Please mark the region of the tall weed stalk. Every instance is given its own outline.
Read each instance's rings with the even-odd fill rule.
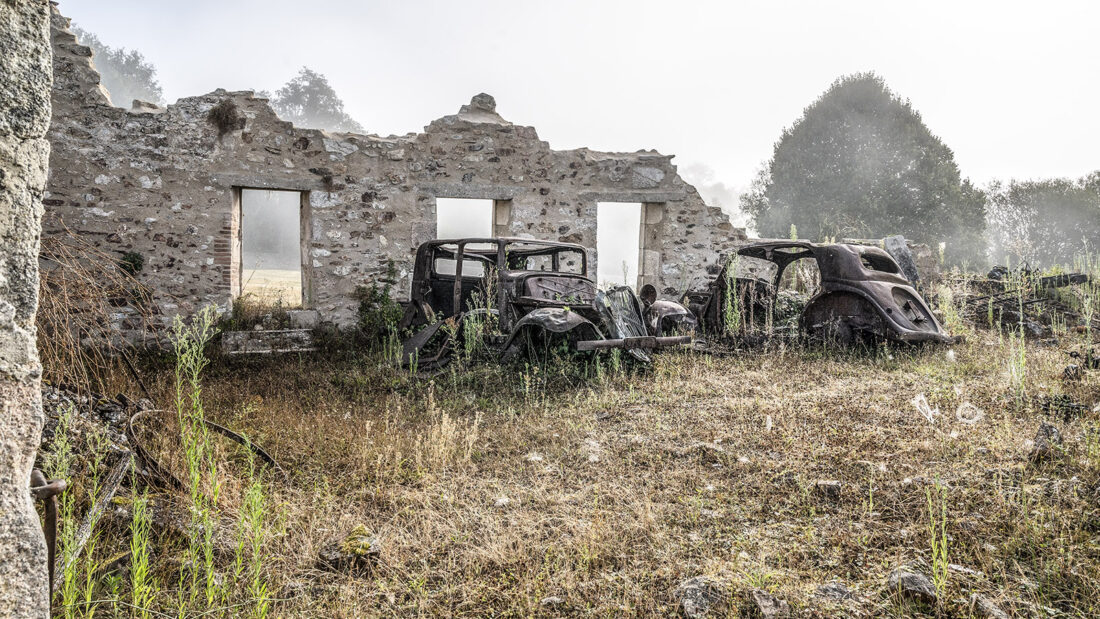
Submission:
[[[134,612],[143,619],[150,617],[151,606],[157,593],[150,569],[151,522],[149,512],[149,502],[148,495],[144,493],[140,496],[135,496],[132,505],[131,538],[130,542],[131,562],[130,578],[131,592],[131,602]]]
[[[181,616],[193,605],[198,593],[200,574],[207,606],[212,606],[216,596],[216,576],[214,568],[213,535],[216,524],[215,513],[221,488],[213,446],[205,422],[205,413],[203,405],[201,375],[209,362],[204,349],[216,333],[214,308],[209,306],[198,313],[189,325],[177,316],[174,324],[172,340],[176,357],[175,372],[175,404],[180,430],[188,483],[191,533],[186,557],[191,569],[181,572],[180,592],[178,604]],[[202,565],[201,575],[197,565],[201,559]]]
[[[929,515],[929,523],[928,527],[932,566],[932,580],[938,594],[942,597],[946,588],[949,567],[948,550],[947,519],[947,501],[946,490],[938,481],[934,487],[926,489],[926,493]]]

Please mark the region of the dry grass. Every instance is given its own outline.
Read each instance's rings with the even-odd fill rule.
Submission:
[[[40,254],[40,285],[38,310],[36,316],[37,346],[44,370],[43,377],[47,383],[64,386],[82,393],[113,393],[108,377],[122,370],[122,356],[132,354],[132,344],[123,339],[119,331],[120,325],[135,331],[151,332],[154,315],[152,293],[122,266],[124,255],[100,249],[78,234],[66,230],[61,234],[42,240]],[[156,341],[151,338],[143,342],[152,347]]]
[[[784,349],[725,358],[665,353],[647,373],[580,378],[564,365],[545,370],[476,365],[427,378],[411,377],[372,359],[287,359],[263,365],[215,366],[205,386],[206,410],[217,421],[249,432],[292,472],[289,484],[273,481],[269,573],[276,616],[328,617],[409,616],[668,616],[677,612],[671,591],[684,579],[704,573],[723,581],[731,593],[724,614],[748,617],[750,588],[764,588],[789,601],[799,616],[886,616],[906,614],[883,595],[886,574],[900,564],[931,563],[926,488],[937,481],[947,488],[949,562],[976,572],[950,571],[941,616],[970,616],[965,600],[976,591],[1024,617],[1048,607],[1074,617],[1100,614],[1100,511],[1097,500],[1100,447],[1095,430],[1100,412],[1056,422],[1065,437],[1065,452],[1048,464],[1029,464],[1027,443],[1046,414],[1029,397],[1064,392],[1093,408],[1100,399],[1100,376],[1093,372],[1080,384],[1062,385],[1063,351],[1031,344],[1024,400],[1009,385],[1006,344],[987,331],[956,348],[953,362],[942,348],[853,356]],[[362,577],[316,570],[320,546],[361,523],[383,540],[379,567]],[[842,580],[856,597],[833,603],[814,596],[817,585]],[[921,392],[945,414],[929,424],[909,402]],[[965,400],[986,412],[975,426],[957,420],[953,411]],[[843,488],[837,500],[815,491],[816,480],[840,480]],[[541,605],[551,595],[565,600],[560,606]]]

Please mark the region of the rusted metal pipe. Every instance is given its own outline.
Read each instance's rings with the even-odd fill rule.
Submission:
[[[31,486],[30,491],[32,496],[35,500],[44,502],[44,514],[43,531],[48,551],[48,567],[50,599],[52,600],[55,567],[58,507],[57,496],[66,490],[68,483],[64,480],[47,480],[43,472],[38,469],[33,469],[30,480]]]
[[[126,434],[134,453],[142,462],[152,475],[174,489],[184,489],[183,484],[173,475],[160,465],[144,447],[136,428],[138,422],[156,414],[166,415],[171,413],[158,409],[142,410],[133,416],[127,421]],[[269,465],[282,476],[284,480],[289,480],[289,476],[286,471],[276,460],[261,447],[244,436],[217,423],[203,419],[202,424],[208,428],[245,447],[254,453],[261,460]]]

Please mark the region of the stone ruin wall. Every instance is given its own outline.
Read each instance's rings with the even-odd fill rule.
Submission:
[[[40,387],[41,369],[35,343],[35,317],[38,295],[38,260],[41,201],[50,147],[45,138],[50,118],[50,47],[48,43],[48,5],[46,0],[0,0],[0,75],[5,82],[0,89],[0,617],[45,619],[49,614],[46,548],[39,520],[29,492],[30,476],[43,424]]]
[[[276,117],[266,100],[247,92],[218,92],[182,99],[164,109],[141,103],[129,110],[112,107],[87,49],[68,30],[69,21],[54,10],[52,25],[54,68],[52,147],[44,235],[74,232],[111,255],[138,251],[146,260],[139,279],[153,291],[163,324],[176,314],[190,314],[209,303],[227,309],[240,282],[235,187],[308,191],[307,306],[319,311],[321,319],[345,326],[354,323],[357,307],[354,289],[384,277],[391,259],[400,278],[393,291],[401,300],[408,297],[415,248],[435,236],[436,197],[498,199],[494,234],[580,243],[590,249],[590,263],[595,274],[596,206],[600,201],[643,202],[642,278],[670,299],[707,276],[708,268],[746,236],[716,207],[707,207],[694,188],[679,177],[670,157],[651,151],[608,153],[585,149],[554,151],[531,128],[507,122],[496,113],[493,98],[480,94],[456,114],[431,122],[422,133],[393,137],[334,133],[298,128]],[[236,106],[239,116],[223,135],[206,117],[211,108],[227,100]],[[115,325],[124,330],[140,330],[140,318],[121,307]]]

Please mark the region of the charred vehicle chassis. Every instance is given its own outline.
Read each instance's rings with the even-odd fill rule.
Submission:
[[[918,292],[902,274],[898,263],[883,249],[871,246],[848,244],[819,244],[802,241],[768,241],[744,246],[728,258],[720,273],[704,290],[689,292],[682,299],[708,333],[727,334],[729,322],[725,318],[735,302],[739,308],[764,312],[772,311],[784,273],[790,265],[804,258],[813,259],[820,277],[820,288],[807,302],[799,317],[799,332],[810,337],[846,343],[873,340],[890,340],[904,342],[946,342],[951,340]]]
[[[694,329],[695,319],[681,304],[658,300],[650,285],[643,290],[644,303],[630,288],[624,286],[601,292],[587,275],[588,263],[586,248],[575,244],[514,238],[469,238],[426,242],[417,249],[411,294],[398,329],[417,331],[402,344],[405,363],[430,364],[446,361],[451,350],[446,340],[464,336],[462,325],[467,320],[495,323],[497,335],[485,336],[488,346],[506,355],[553,340],[566,341],[577,352],[622,348],[641,361],[650,360],[644,350],[690,343],[690,335],[681,334]]]

